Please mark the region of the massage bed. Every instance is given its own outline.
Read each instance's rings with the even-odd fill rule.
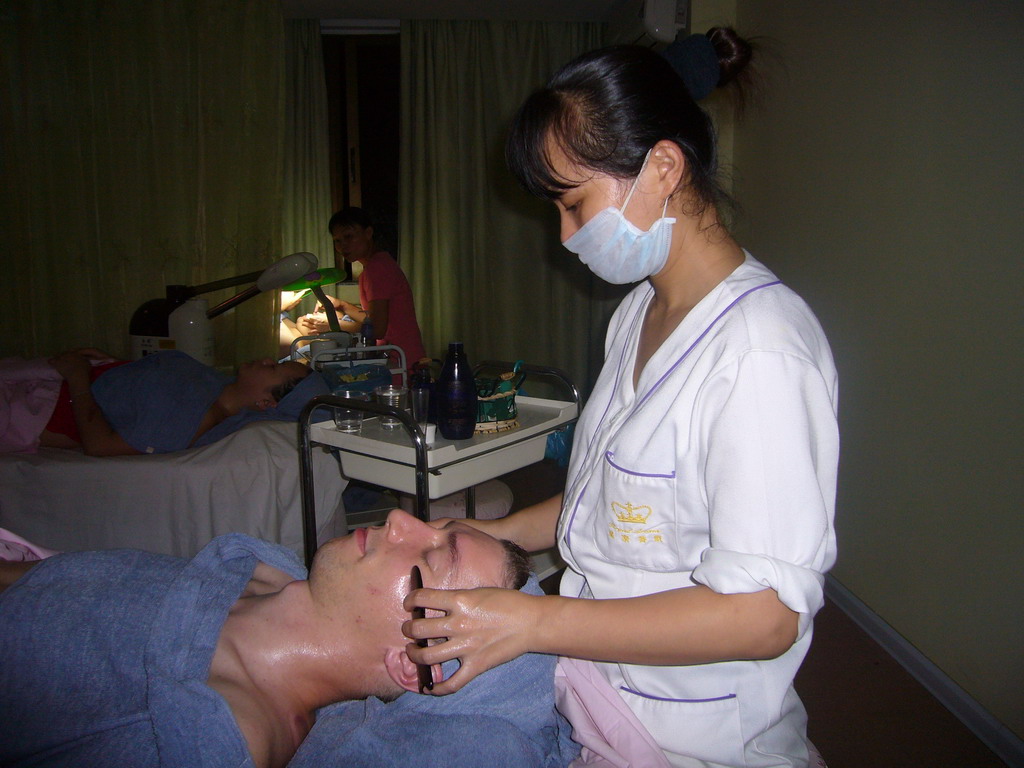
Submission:
[[[301,501],[296,423],[263,420],[249,425],[211,445],[168,454],[97,458],[62,449],[43,448],[36,454],[0,454],[0,525],[36,544],[60,551],[130,547],[190,558],[216,535],[236,531],[284,545],[301,556],[303,549]],[[340,474],[336,457],[318,449],[313,454],[317,518],[317,536],[319,543],[347,531],[335,531],[335,524],[344,525],[342,493],[348,482]]]

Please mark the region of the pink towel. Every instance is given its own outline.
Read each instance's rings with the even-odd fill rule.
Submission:
[[[50,419],[57,401],[63,379],[57,371],[43,358],[28,360],[17,358],[0,358],[0,452],[35,452],[38,448],[40,435]]]
[[[0,561],[18,562],[33,561],[44,559],[59,552],[38,546],[3,528],[0,528]]]
[[[572,738],[583,747],[580,757],[569,767],[596,766],[603,768],[670,768],[670,764],[653,738],[593,662],[560,657],[555,672],[556,706],[573,726]]]

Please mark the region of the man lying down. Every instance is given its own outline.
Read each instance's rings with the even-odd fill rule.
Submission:
[[[386,702],[417,689],[417,669],[408,658],[401,628],[412,566],[419,566],[426,587],[463,589],[481,586],[524,587],[529,561],[519,549],[455,521],[434,528],[397,509],[383,525],[328,542],[318,551],[308,577],[293,552],[237,533],[216,538],[192,560],[128,550],[61,554],[34,564],[8,564],[0,586],[0,636],[0,766],[285,766],[308,736],[297,761],[304,766],[565,766],[576,754],[553,704],[554,658],[530,654],[486,674],[477,685],[443,698],[411,694],[386,705],[375,698],[346,708],[335,703],[373,696]],[[423,749],[443,748],[434,761]]]

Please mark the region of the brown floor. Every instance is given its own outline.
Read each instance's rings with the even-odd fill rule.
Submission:
[[[1005,764],[884,650],[840,609],[829,601],[815,619],[815,638],[794,684],[809,713],[808,734],[831,768],[895,767],[962,768],[1007,768]]]
[[[797,677],[795,685],[809,713],[809,735],[831,768],[1007,768],[1006,764],[998,758],[887,653],[830,601],[815,619],[815,636],[809,653]],[[561,492],[566,471],[546,460],[501,478],[514,490],[514,510]],[[558,574],[544,582],[544,589],[557,592]]]

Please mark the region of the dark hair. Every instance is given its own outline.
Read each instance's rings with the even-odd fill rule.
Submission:
[[[697,213],[728,199],[718,180],[716,136],[710,118],[694,100],[679,74],[662,55],[641,46],[612,46],[583,54],[559,70],[544,88],[533,93],[520,108],[513,121],[506,145],[506,160],[516,178],[530,193],[552,201],[580,183],[560,177],[552,168],[547,142],[553,139],[573,164],[620,179],[637,177],[648,152],[660,139],[675,141],[686,157],[688,173],[680,185],[688,185],[695,197]],[[719,85],[733,80],[749,59],[749,49],[745,61],[740,53],[728,54],[728,69],[717,73]],[[716,53],[729,52],[731,43],[743,42],[732,30],[712,29]]]
[[[298,375],[292,379],[288,380],[277,386],[271,390],[271,395],[278,404],[304,379],[312,372],[312,369],[307,368],[304,373]]]
[[[500,540],[505,550],[506,558],[506,573],[507,587],[518,590],[526,584],[532,568],[532,562],[528,553],[517,544],[509,540]]]
[[[350,226],[355,225],[365,228],[374,226],[373,220],[363,209],[356,207],[347,207],[338,211],[331,216],[328,225],[328,232],[333,234],[333,230],[339,226]]]
[[[749,41],[739,36],[733,29],[726,27],[713,27],[705,34],[713,45],[718,58],[721,72],[717,86],[722,87],[736,80],[749,64],[753,55],[753,48]]]

